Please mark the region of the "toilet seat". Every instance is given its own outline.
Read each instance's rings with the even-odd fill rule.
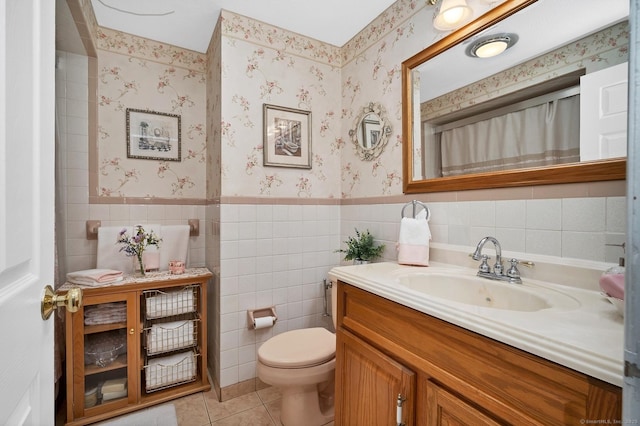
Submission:
[[[310,367],[322,364],[329,361],[335,357],[335,352],[336,344],[335,335],[324,328],[320,327],[288,331],[272,337],[261,346],[258,351],[258,357],[260,362],[268,366],[278,368],[290,369]]]

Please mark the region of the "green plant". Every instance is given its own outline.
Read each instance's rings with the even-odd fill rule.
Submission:
[[[339,249],[334,252],[346,253],[345,254],[344,260],[364,260],[369,261],[381,256],[385,246],[384,244],[376,245],[373,237],[369,231],[361,232],[356,228],[355,231],[356,237],[350,237],[344,242],[348,247],[345,249]]]

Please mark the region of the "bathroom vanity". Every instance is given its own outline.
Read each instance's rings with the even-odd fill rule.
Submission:
[[[407,267],[387,263],[334,268],[331,273],[338,283],[338,315],[336,361],[336,425],[365,424],[443,425],[448,424],[469,424],[480,425],[518,424],[571,425],[596,421],[612,423],[620,422],[622,401],[622,322],[613,306],[597,298],[594,292],[560,286],[563,295],[550,294],[556,289],[545,288],[517,289],[518,300],[528,300],[527,291],[539,292],[541,296],[515,306],[511,311],[507,305],[481,306],[480,303],[495,297],[490,303],[507,303],[489,286],[482,290],[484,299],[477,303],[467,298],[463,303],[447,300],[445,295],[429,297],[402,285],[402,277],[433,273],[442,275],[457,274],[479,288],[484,288],[483,281],[473,282],[474,271]],[[597,348],[599,333],[607,334],[599,343],[601,351],[581,347],[580,339]],[[560,343],[563,335],[574,336]],[[592,321],[603,325],[592,328]],[[516,284],[500,283],[503,287]],[[466,293],[478,293],[474,288]]]
[[[207,374],[207,317],[206,308],[207,284],[212,274],[205,268],[192,268],[179,275],[162,272],[147,273],[144,277],[126,276],[123,281],[99,286],[77,286],[83,289],[83,305],[76,313],[66,312],[66,359],[67,425],[83,425],[103,420],[193,393],[210,390]],[[66,283],[60,290],[67,290],[73,285]]]

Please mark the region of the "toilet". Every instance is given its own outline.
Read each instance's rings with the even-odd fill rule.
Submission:
[[[282,393],[280,419],[283,426],[321,426],[334,420],[335,365],[336,335],[321,327],[288,331],[277,335],[264,342],[258,350],[257,375],[262,381],[279,389]],[[331,288],[332,300],[332,318],[335,329],[336,323],[337,286],[335,282]]]

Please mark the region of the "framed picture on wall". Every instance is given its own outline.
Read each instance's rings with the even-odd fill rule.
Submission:
[[[127,158],[172,161],[181,161],[181,119],[179,115],[138,109],[126,108]]]
[[[307,111],[279,106],[263,104],[263,125],[264,129],[263,144],[264,166],[272,166],[311,169],[311,111]]]

